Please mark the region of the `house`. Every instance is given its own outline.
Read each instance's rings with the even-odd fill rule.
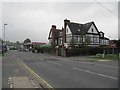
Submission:
[[[56,29],[56,26],[54,25],[53,24],[50,30],[48,40],[49,38],[49,42],[52,46],[54,48],[59,45],[60,47],[62,44],[62,31],[64,30],[60,29]]]
[[[110,44],[110,42],[109,38],[105,37],[104,38],[104,34],[101,30],[99,33],[100,39],[100,46],[105,46]]]
[[[70,47],[75,47],[80,48],[86,46],[97,47],[105,45],[109,45],[109,39],[105,37],[104,38],[104,34],[103,32],[99,32],[98,29],[93,21],[91,22],[90,22],[83,24],[73,22],[69,22],[71,21],[66,19],[64,21],[64,27],[61,29],[56,29],[56,26],[54,25],[53,24],[50,30],[48,38],[53,48],[56,48],[56,50],[58,54],[58,56],[60,52],[61,54],[59,55],[65,56],[66,56],[66,50],[72,48]]]
[[[2,52],[2,45],[3,41],[0,36],[0,55]]]

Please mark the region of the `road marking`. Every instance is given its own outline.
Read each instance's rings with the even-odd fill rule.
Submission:
[[[102,62],[103,61],[111,61],[109,60],[97,60]]]
[[[46,85],[47,85],[48,89],[51,90],[56,90],[49,84],[48,83],[48,82],[43,79],[31,69],[18,58],[14,55],[17,59],[18,60],[16,60],[19,65],[21,64],[30,72],[43,83]]]
[[[37,86],[34,82],[30,77],[28,77],[31,82],[35,88],[39,88]]]
[[[8,80],[8,85],[11,87],[9,88],[13,88],[13,84],[12,77],[9,77]]]
[[[42,57],[41,60],[44,60]]]
[[[85,72],[90,73],[96,75],[102,76],[103,77],[107,77],[108,78],[117,80],[117,78],[110,76],[98,73],[93,72],[86,70],[74,67],[71,67],[74,69]]]
[[[64,64],[55,63],[57,62],[48,61],[47,62],[58,65],[62,66]]]

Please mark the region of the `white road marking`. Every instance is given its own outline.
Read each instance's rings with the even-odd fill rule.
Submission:
[[[103,77],[107,77],[108,78],[117,80],[117,78],[110,76],[98,73],[93,72],[86,70],[74,67],[71,68],[81,71],[82,71],[96,75],[102,76]]]
[[[55,63],[57,62],[48,61],[47,62],[58,65],[62,66],[64,64]]]
[[[8,80],[8,85],[11,87],[9,88],[13,88],[13,84],[12,77],[9,77]]]
[[[44,60],[42,57],[41,60]]]
[[[117,78],[110,76],[102,74],[97,74],[97,75],[110,78],[112,79],[116,79],[117,81]]]
[[[30,77],[28,77],[31,82],[35,88],[39,88],[37,86],[34,82]]]
[[[109,60],[97,60],[100,61],[111,61]]]

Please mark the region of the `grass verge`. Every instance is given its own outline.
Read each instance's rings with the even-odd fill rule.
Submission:
[[[102,53],[101,55],[90,56],[90,58],[97,59],[97,60],[101,59],[106,60],[120,60],[118,56],[119,55],[113,54],[106,54],[103,59]]]

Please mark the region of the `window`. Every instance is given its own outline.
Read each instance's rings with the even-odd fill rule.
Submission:
[[[79,32],[82,30],[78,29]]]
[[[67,28],[67,32],[68,34],[68,30]]]
[[[93,32],[94,30],[92,27],[91,31]]]

